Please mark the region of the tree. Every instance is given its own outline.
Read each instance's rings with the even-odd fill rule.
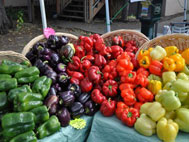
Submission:
[[[4,5],[4,0],[0,0],[0,34],[4,34],[8,32],[8,27],[9,29],[11,25],[6,13]]]

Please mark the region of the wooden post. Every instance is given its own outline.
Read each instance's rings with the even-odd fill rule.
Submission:
[[[35,13],[34,4],[34,0],[28,0],[28,12],[29,22],[34,22],[35,20]]]
[[[56,8],[57,14],[60,14],[61,9],[60,11],[61,4],[60,6],[60,0],[56,0]]]
[[[121,19],[124,20],[122,21],[127,20],[128,15],[129,11],[129,5],[125,7],[122,12]],[[130,1],[127,0],[123,0],[123,5],[128,2]]]

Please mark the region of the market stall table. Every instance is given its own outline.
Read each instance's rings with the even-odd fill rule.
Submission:
[[[93,117],[86,116],[82,116],[84,117],[80,117],[85,120],[86,120],[86,127],[84,129],[78,130],[70,126],[64,127],[61,128],[60,131],[59,131],[52,135],[43,139],[39,140],[39,142],[84,142],[87,138],[88,134],[89,134],[92,123]]]
[[[130,128],[122,124],[122,122],[115,117],[117,116],[109,117],[105,117],[99,112],[97,112],[94,117],[91,129],[91,131],[87,140],[87,142],[116,142],[114,141],[121,142],[160,142],[160,141],[157,136],[158,135],[154,135],[150,137],[148,137],[141,135],[134,130],[134,128]],[[189,140],[189,134],[187,133],[179,132],[179,134],[176,139],[176,142],[188,142]]]

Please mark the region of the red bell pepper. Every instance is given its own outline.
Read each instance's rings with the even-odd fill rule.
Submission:
[[[120,36],[114,36],[112,40],[113,44],[112,42],[112,45],[118,45],[123,48],[124,46],[124,41],[122,37]]]
[[[104,116],[108,117],[113,115],[115,111],[116,107],[116,101],[114,101],[109,98],[108,100],[104,100],[101,105],[100,110],[100,111]]]
[[[93,63],[95,58],[93,58],[95,57],[91,55],[87,55],[83,57],[83,60],[88,60]]]
[[[112,80],[108,80],[103,84],[103,88],[102,89],[105,96],[110,97],[115,97],[117,94],[118,85],[116,81]]]
[[[82,92],[90,92],[91,91],[93,86],[92,82],[90,82],[88,77],[85,77],[80,83],[80,85]]]
[[[121,76],[121,82],[126,83],[134,83],[136,76],[136,72],[132,71],[127,71],[129,72],[126,72],[125,76]]]
[[[133,89],[137,86],[135,84],[127,83],[121,83],[119,86],[119,88],[121,91],[127,89]]]
[[[136,76],[135,83],[137,85],[141,85],[143,87],[147,87],[147,86],[149,82],[148,78],[144,75],[143,74],[139,74]]]
[[[69,62],[68,65],[68,69],[72,71],[79,71],[80,66],[81,62],[80,63],[80,58],[76,56],[73,56],[72,58],[72,62]]]
[[[107,64],[107,62],[105,58],[101,55],[97,54],[95,54],[95,65],[99,67],[100,68]]]
[[[149,73],[145,68],[141,67],[137,70],[137,74],[142,74],[146,76],[147,78],[149,75]]]
[[[117,57],[117,62],[119,62],[119,60],[126,59],[128,61],[132,60],[131,59],[127,52],[123,52],[122,54]]]
[[[95,43],[95,48],[99,53],[101,50],[102,45],[104,45],[104,41],[101,37],[97,39]]]
[[[129,106],[131,106],[135,104],[136,102],[136,97],[133,90],[131,89],[126,89],[121,91],[121,95],[123,98],[125,104]]]
[[[102,72],[101,74],[99,67],[95,66],[91,66],[88,70],[88,77],[90,81],[96,84],[98,84],[100,81]]]
[[[72,77],[70,80],[70,83],[74,84],[72,83],[79,85],[80,84],[80,80],[79,80],[76,78]]]
[[[142,102],[137,102],[134,104],[134,108],[140,111],[140,109],[143,104]]]
[[[129,108],[125,110],[124,110],[121,117],[122,122],[126,125],[130,127],[133,127],[137,119],[140,115],[139,114],[139,110],[138,110],[134,108]]]
[[[89,37],[84,37],[84,49],[88,52],[90,52],[93,48],[93,40]]]
[[[117,73],[116,66],[117,62],[115,60],[111,60],[109,63],[109,64],[106,65],[102,71],[103,75],[103,79],[106,80],[111,79],[112,80],[116,78],[117,77]]]
[[[112,58],[115,59],[120,55],[123,53],[123,49],[119,46],[118,45],[115,45],[111,46],[112,53],[110,54],[112,54]]]
[[[124,110],[128,108],[128,107],[125,103],[121,102],[118,102],[117,105],[116,111],[115,111],[117,118],[121,120],[121,117]]]
[[[84,79],[84,77],[82,73],[74,71],[71,76],[72,77],[78,79],[80,81]]]
[[[91,94],[91,98],[95,103],[100,104],[105,100],[106,100],[106,97],[104,96],[103,95],[100,91],[99,89],[94,89]]]
[[[125,59],[122,59],[121,61],[120,59],[116,67],[117,71],[117,73],[118,71],[120,76],[121,76],[125,75],[128,71],[132,71],[134,67],[133,66],[132,62]]]
[[[124,50],[127,52],[131,52],[136,53],[138,51],[138,47],[137,49],[135,41],[132,40],[128,41],[125,45],[126,49]]]
[[[79,40],[77,41],[80,41],[76,44],[83,46],[84,46],[85,42],[84,40],[85,36],[79,36]]]
[[[150,91],[143,87],[144,88],[141,88],[139,93],[137,94],[137,98],[139,101],[144,103],[145,102],[152,102],[154,98],[154,94],[153,96],[152,92],[150,92]]]
[[[137,59],[135,58],[135,54],[132,52],[127,52],[127,54],[130,56],[131,60],[132,64],[133,63],[135,69],[138,69],[139,68],[139,64]]]
[[[80,71],[84,73],[85,71],[89,71],[88,70],[91,66],[92,65],[90,61],[88,60],[81,60],[80,69]]]
[[[75,56],[79,57],[80,59],[85,56],[85,52],[83,46],[79,45],[74,45],[75,51]]]
[[[159,61],[155,60],[153,60],[150,65],[149,68],[150,73],[153,74],[160,76],[162,75],[163,68],[163,64]]]
[[[97,39],[101,38],[102,37],[98,34],[94,34],[89,37],[92,38],[94,43],[98,40]]]
[[[134,92],[135,92],[136,95],[140,93],[140,91],[141,87],[137,87]]]
[[[74,71],[71,71],[71,70],[67,68],[66,71],[66,72],[69,76],[73,76],[72,75]]]

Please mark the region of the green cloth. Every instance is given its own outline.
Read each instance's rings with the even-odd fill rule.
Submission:
[[[119,120],[114,116],[112,117],[105,117],[99,112],[97,112],[94,117],[93,120],[91,131],[87,140],[87,142],[160,142],[160,141],[157,136],[158,135],[154,135],[150,137],[148,137],[141,135],[134,130],[134,128],[130,128],[126,126]],[[189,134],[187,133],[180,132],[178,136],[177,137],[176,142],[188,142],[189,140]]]
[[[48,137],[45,137],[45,138],[38,141],[39,142],[84,142],[87,138],[90,131],[90,130],[92,123],[93,117],[86,116],[82,116],[84,117],[80,117],[85,120],[86,120],[86,127],[84,129],[78,130],[70,126],[65,127],[61,127],[60,131],[59,131],[52,135]]]

